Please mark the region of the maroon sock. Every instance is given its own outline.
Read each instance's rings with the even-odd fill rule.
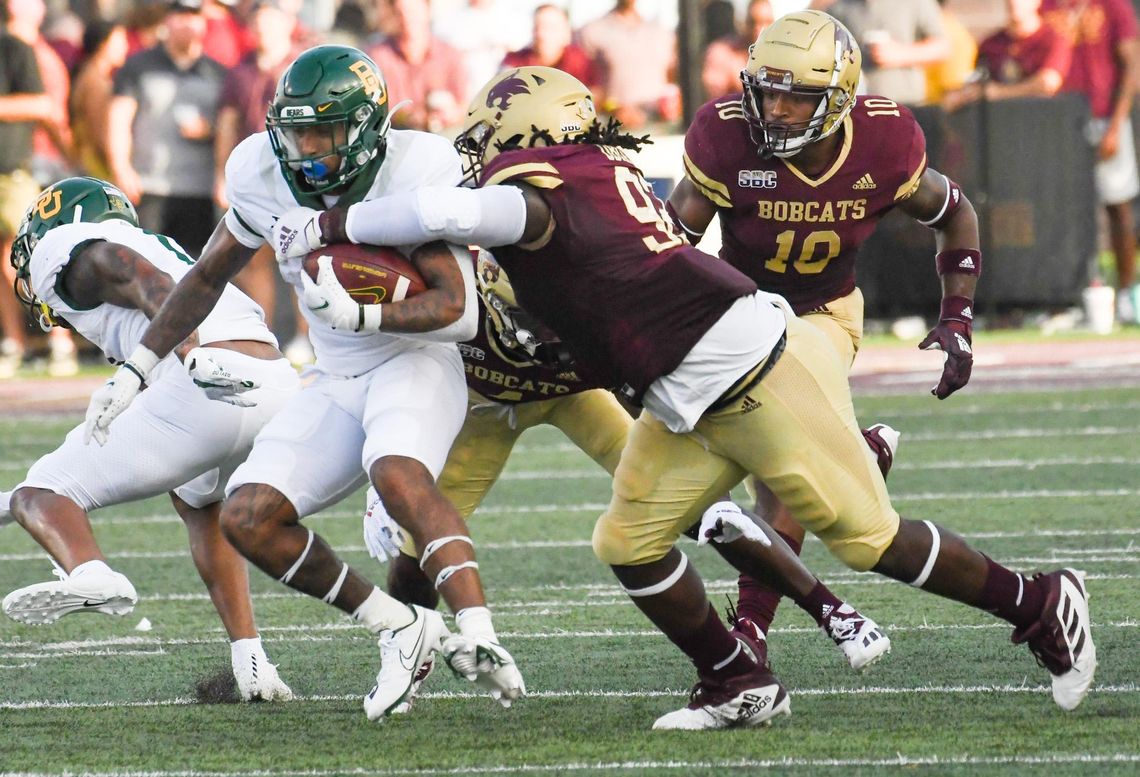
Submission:
[[[669,637],[692,661],[703,678],[722,678],[736,676],[749,671],[756,665],[749,654],[742,649],[737,639],[731,635],[710,603],[705,623],[698,629],[682,637],[673,636]]]
[[[747,575],[742,574],[738,581],[738,598],[737,611],[738,617],[748,617],[767,635],[781,599],[781,594],[755,580]],[[775,530],[797,556],[800,555],[802,543],[782,532]]]
[[[817,580],[816,584],[806,596],[796,600],[796,604],[813,618],[820,627],[824,626],[832,612],[840,607],[842,603],[823,583]]]
[[[1041,585],[1036,581],[1014,572],[996,563],[983,553],[987,566],[987,576],[977,606],[988,611],[1009,622],[1019,629],[1030,625],[1037,620],[1044,604],[1044,595]]]

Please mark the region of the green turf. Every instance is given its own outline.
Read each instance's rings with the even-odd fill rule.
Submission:
[[[506,711],[442,671],[433,676],[409,717],[370,725],[359,704],[378,667],[375,643],[336,610],[294,594],[253,570],[254,601],[270,654],[300,699],[285,705],[193,704],[195,683],[229,667],[226,642],[185,549],[185,534],[164,498],[105,510],[94,516],[95,529],[114,565],[133,578],[142,599],[132,616],[74,616],[40,629],[0,620],[0,772],[197,774],[354,774],[525,773],[716,774],[774,766],[778,772],[993,774],[1135,774],[1140,768],[1140,649],[1137,638],[1140,625],[1140,401],[1131,390],[968,395],[940,404],[925,396],[858,399],[859,417],[890,422],[905,433],[890,488],[903,515],[942,521],[994,557],[1025,570],[1071,565],[1087,570],[1100,664],[1096,688],[1078,711],[1064,714],[1049,699],[1047,675],[992,617],[869,575],[850,573],[811,540],[803,555],[819,574],[889,630],[894,652],[865,675],[854,675],[802,612],[785,605],[770,641],[774,669],[792,692],[793,715],[768,729],[706,733],[656,733],[648,730],[655,717],[682,704],[694,674],[685,659],[628,603],[587,542],[609,485],[598,469],[552,430],[531,431],[472,525],[500,636],[519,661],[532,696]],[[0,417],[0,487],[8,488],[79,419]],[[358,567],[380,580],[386,572],[363,551],[356,497],[308,522]],[[0,530],[0,592],[50,577],[48,565],[26,533],[12,527]],[[733,589],[734,574],[713,554],[685,543],[718,606]],[[134,630],[144,616],[154,630]]]

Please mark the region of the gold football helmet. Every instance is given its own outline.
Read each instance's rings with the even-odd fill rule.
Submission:
[[[799,152],[804,146],[827,137],[838,130],[853,106],[861,69],[861,53],[852,35],[838,20],[824,12],[809,10],[785,15],[763,31],[749,50],[749,59],[741,75],[743,86],[743,111],[763,156],[789,157]],[[780,92],[801,95],[820,95],[819,105],[810,120],[792,124],[769,122],[764,117],[763,92]]]
[[[511,148],[555,145],[588,131],[598,118],[591,93],[579,80],[565,72],[550,67],[528,66],[501,72],[491,79],[473,99],[469,106],[462,131],[454,143],[464,161],[464,183],[475,185],[484,166],[502,151]]]
[[[517,366],[536,364],[559,369],[571,369],[572,362],[567,351],[555,334],[518,304],[513,288],[506,273],[488,250],[476,248],[476,278],[478,291],[484,303],[488,321],[488,340],[497,347],[501,356]]]

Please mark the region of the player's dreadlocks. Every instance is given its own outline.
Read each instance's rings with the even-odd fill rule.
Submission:
[[[549,131],[532,125],[529,147],[534,147],[537,141],[542,141],[548,146],[578,144],[585,144],[621,147],[636,152],[644,145],[653,143],[649,135],[637,137],[627,132],[621,132],[622,123],[610,116],[604,125],[597,119],[583,132],[567,138],[563,142],[556,141]],[[498,145],[500,151],[524,147],[521,142],[521,136],[516,136],[509,141]]]

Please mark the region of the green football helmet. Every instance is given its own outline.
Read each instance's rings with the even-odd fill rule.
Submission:
[[[360,50],[349,46],[321,45],[309,49],[298,56],[282,75],[266,118],[271,144],[285,178],[294,194],[301,196],[321,194],[344,188],[365,170],[383,160],[390,117],[386,84],[376,64]],[[306,153],[303,141],[311,132],[327,139],[318,153]],[[324,160],[331,155],[339,156],[339,164],[331,168]]]
[[[31,288],[30,277],[30,262],[35,247],[47,232],[60,225],[74,223],[97,223],[117,219],[139,226],[137,213],[126,195],[111,183],[91,177],[72,177],[61,180],[41,192],[26,212],[17,231],[9,260],[16,272],[15,291],[18,299],[29,308],[45,331],[61,323],[47,305],[37,298]]]

